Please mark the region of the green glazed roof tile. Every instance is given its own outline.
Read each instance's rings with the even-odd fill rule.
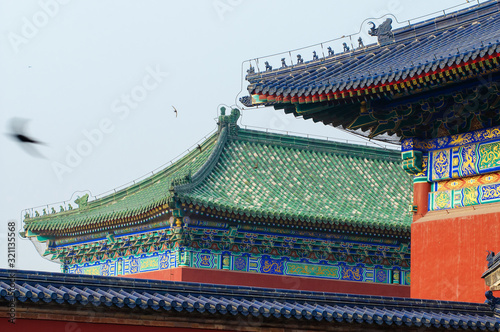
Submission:
[[[247,216],[337,224],[348,224],[379,229],[409,229],[412,217],[407,211],[411,196],[412,184],[409,176],[401,169],[400,152],[369,147],[240,129],[237,135],[229,135],[226,128],[203,142],[201,151],[197,148],[166,169],[136,184],[107,197],[90,202],[87,207],[25,220],[25,229],[37,232],[56,229],[63,230],[71,227],[91,224],[98,225],[114,219],[134,216],[148,211],[168,201],[173,187],[176,199],[182,202],[201,206],[219,211],[236,213],[243,219]]]
[[[240,131],[239,135],[229,140],[212,173],[198,186],[189,192],[178,195],[181,200],[188,203],[194,203],[217,210],[222,209],[248,216],[268,217],[315,222],[343,223],[361,225],[371,225],[377,228],[408,228],[411,222],[411,217],[407,212],[407,207],[410,203],[411,191],[411,180],[401,169],[399,152],[364,147],[249,131]]]

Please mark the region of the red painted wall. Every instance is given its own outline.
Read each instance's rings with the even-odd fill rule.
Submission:
[[[182,267],[173,269],[141,273],[125,276],[133,278],[181,281],[202,283],[206,283],[228,285],[236,285],[271,288],[304,290],[313,291],[343,293],[386,296],[397,297],[410,297],[410,287],[401,285],[393,285],[373,283],[330,280],[325,279],[269,275],[265,274],[219,270]]]
[[[448,211],[430,212],[423,218],[412,224],[411,243],[411,298],[474,302],[481,303],[485,301],[484,293],[488,290],[481,276],[487,269],[486,255],[488,249],[496,252],[500,250],[500,207],[499,203],[456,209]]]

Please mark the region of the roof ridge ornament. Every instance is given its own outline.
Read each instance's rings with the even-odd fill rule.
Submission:
[[[489,307],[493,310],[499,306],[500,304],[500,298],[498,298],[494,296],[492,291],[490,290],[489,290],[485,292],[486,301],[485,299],[485,303],[487,304],[491,306]]]
[[[239,118],[241,113],[239,109],[237,108],[233,108],[230,115],[226,115],[226,107],[222,106],[220,109],[221,114],[219,117],[218,121],[219,131],[221,131],[223,127],[228,127],[230,135],[237,135],[237,134],[239,127],[237,126],[237,122]]]
[[[383,46],[394,42],[394,35],[392,31],[392,20],[391,18],[387,18],[384,22],[377,27],[376,27],[375,23],[371,21],[367,23],[371,25],[370,31],[369,29],[368,33],[369,35],[378,37],[378,42],[379,46]]]
[[[77,205],[78,203],[79,208],[83,208],[87,206],[89,195],[90,194],[86,194],[82,196],[77,196],[77,199],[74,201]]]

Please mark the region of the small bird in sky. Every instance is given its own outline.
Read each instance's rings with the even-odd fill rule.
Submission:
[[[176,113],[176,118],[178,116],[178,112],[176,108],[172,105],[172,106],[174,110],[175,115]]]
[[[45,158],[36,148],[34,144],[44,145],[45,144],[31,137],[26,134],[25,129],[26,125],[29,120],[20,118],[12,118],[10,121],[10,127],[11,133],[8,134],[12,139],[18,143],[23,150],[34,157]]]

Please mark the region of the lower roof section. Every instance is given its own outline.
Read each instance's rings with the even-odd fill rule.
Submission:
[[[66,309],[78,308],[80,314],[86,311],[128,313],[130,318],[138,316],[145,320],[148,313],[152,317],[183,317],[194,320],[201,318],[209,319],[222,318],[229,322],[239,317],[261,317],[257,320],[260,327],[277,322],[285,325],[295,324],[297,320],[317,326],[334,323],[353,329],[371,325],[377,327],[386,326],[452,328],[498,330],[500,326],[500,319],[492,308],[485,304],[480,304],[371,296],[245,287],[177,282],[130,279],[1,269],[0,274],[0,307],[4,307],[14,299],[23,309],[23,314],[50,307],[51,312],[61,312]]]
[[[219,131],[177,162],[144,180],[109,196],[89,202],[84,199],[78,199],[79,208],[65,211],[28,214],[24,220],[26,236],[39,236],[50,239],[65,237],[83,236],[100,232],[107,232],[148,222],[165,214],[181,218],[185,211],[179,210],[210,210],[210,214],[236,221],[249,220],[277,224],[288,222],[298,222],[319,225],[352,226],[374,230],[392,230],[400,232],[409,232],[412,217],[407,209],[410,203],[412,186],[410,178],[401,168],[400,152],[390,150],[323,140],[240,129],[236,124],[240,112],[235,109],[229,116],[223,115],[219,118]]]

